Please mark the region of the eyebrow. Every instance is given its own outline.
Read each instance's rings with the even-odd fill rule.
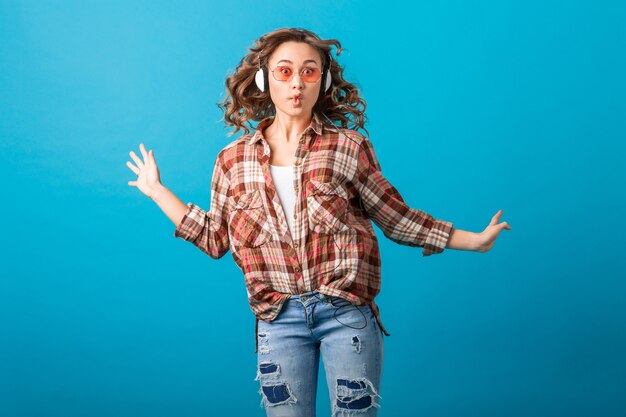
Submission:
[[[293,62],[289,60],[284,59],[277,61],[277,64],[281,62],[286,62],[290,64],[293,64]],[[318,63],[314,60],[310,59],[304,61],[304,64],[311,62],[316,64]]]

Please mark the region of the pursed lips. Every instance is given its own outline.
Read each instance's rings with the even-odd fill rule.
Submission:
[[[291,99],[292,102],[294,107],[300,107],[302,104],[302,94],[300,93],[292,96]]]

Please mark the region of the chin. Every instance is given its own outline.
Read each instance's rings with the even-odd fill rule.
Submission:
[[[312,108],[296,107],[298,108],[294,108],[280,109],[282,112],[288,115],[298,116],[303,115],[312,115]]]

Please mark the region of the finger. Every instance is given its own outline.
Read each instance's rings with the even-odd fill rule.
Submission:
[[[152,150],[149,150],[147,154],[147,159],[148,165],[152,166],[156,164],[155,163],[152,154]]]
[[[150,150],[149,154],[151,163],[153,163],[156,167],[156,161],[155,159],[153,150]]]
[[[140,158],[133,152],[135,151],[130,151],[130,153],[129,153],[131,157],[135,162],[137,166],[139,169],[143,169],[144,165]]]
[[[149,167],[152,165],[152,162],[148,152],[147,154],[146,152],[145,160],[146,166]]]
[[[492,218],[490,224],[488,225],[496,225],[498,222],[502,213],[502,210],[499,210]]]
[[[148,160],[148,155],[146,151],[145,147],[142,142],[140,145],[140,150],[142,154],[143,158],[143,160],[147,162]]]
[[[501,223],[502,230],[503,229],[512,230],[511,226],[506,222],[505,222]]]
[[[139,175],[139,169],[133,165],[130,161],[127,161],[126,165],[137,175]]]
[[[128,185],[131,186],[136,186],[137,184],[137,182],[135,181],[128,181]]]

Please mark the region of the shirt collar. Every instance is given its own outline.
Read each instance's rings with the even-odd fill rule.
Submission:
[[[262,130],[264,129],[272,123],[274,119],[274,116],[269,116],[259,122],[257,126],[256,130],[249,140],[250,147],[258,143],[261,139],[265,139],[263,135]],[[321,121],[317,113],[314,113],[311,121],[309,125],[302,133],[305,134],[312,132],[318,135],[322,134],[323,123]]]

